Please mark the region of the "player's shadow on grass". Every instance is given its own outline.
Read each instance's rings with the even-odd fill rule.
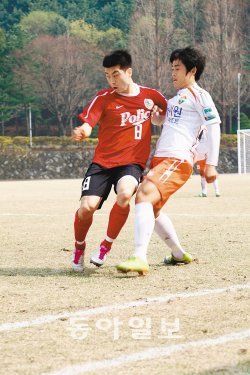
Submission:
[[[21,267],[17,268],[13,267],[14,268],[8,267],[10,268],[0,268],[0,277],[3,276],[21,276],[25,277],[29,276],[44,277],[58,277],[62,276],[71,277],[78,277],[83,278],[90,277],[90,276],[98,271],[98,269],[86,268],[85,267],[84,272],[78,273],[75,272],[70,269],[66,268],[59,269],[53,268],[35,268]]]

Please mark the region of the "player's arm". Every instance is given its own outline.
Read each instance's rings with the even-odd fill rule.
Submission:
[[[103,111],[104,103],[105,94],[106,90],[102,90],[92,99],[84,109],[82,113],[80,113],[78,117],[82,124],[82,125],[75,128],[72,132],[72,139],[76,141],[80,141],[90,136],[93,128],[98,122],[101,116]]]
[[[151,120],[154,125],[158,125],[159,126],[163,125],[165,119],[167,107],[167,101],[166,99],[161,93],[157,92],[154,94],[156,95],[154,101],[155,103],[151,111]]]
[[[220,141],[220,123],[218,122],[207,126],[207,138],[208,148],[206,164],[205,171],[205,177],[207,182],[209,183],[213,182],[216,178],[217,176],[217,172],[216,167],[218,164],[219,153]]]
[[[202,123],[206,126],[207,130],[207,157],[205,169],[205,177],[207,182],[212,183],[216,178],[218,173],[217,172],[216,167],[218,164],[219,153],[220,143],[220,125],[221,121],[217,110],[211,97],[209,93],[204,90],[198,95],[198,99],[196,102],[197,108],[202,118]]]
[[[161,108],[156,105],[155,104],[151,112],[151,120],[153,124],[154,125],[161,126],[163,124],[165,117],[165,115],[160,114],[164,111]]]
[[[90,136],[92,131],[92,127],[86,122],[79,126],[73,129],[72,134],[72,139],[75,141],[80,141]]]

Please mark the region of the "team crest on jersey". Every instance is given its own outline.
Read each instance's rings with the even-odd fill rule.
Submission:
[[[187,98],[188,97],[184,95],[183,96],[182,95],[178,101],[178,104],[182,104]]]
[[[154,103],[152,99],[145,99],[144,102],[145,107],[150,110],[152,110],[153,109]]]
[[[204,117],[206,121],[212,120],[212,119],[216,118],[215,114],[213,113],[213,109],[210,107],[205,107],[203,110]]]

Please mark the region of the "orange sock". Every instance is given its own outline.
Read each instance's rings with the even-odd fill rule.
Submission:
[[[84,243],[80,244],[77,244],[77,242],[83,242],[91,225],[93,220],[93,216],[91,217],[86,218],[86,220],[80,220],[78,214],[78,210],[75,215],[74,227],[75,233],[75,237],[76,245],[78,249],[84,250],[85,246],[85,244]]]
[[[114,240],[115,239],[116,239],[125,223],[128,217],[130,209],[129,205],[124,208],[125,207],[121,207],[116,203],[115,203],[111,211],[109,216],[109,220],[107,232],[107,236]],[[113,243],[110,243],[110,248],[112,244]],[[104,240],[107,242],[109,241]]]

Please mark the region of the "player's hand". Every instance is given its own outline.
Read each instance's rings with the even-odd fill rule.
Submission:
[[[156,105],[154,105],[151,111],[151,120],[154,125],[158,125],[159,126],[163,124],[165,116],[161,115],[161,111],[162,112],[164,111],[159,107]]]
[[[156,105],[154,105],[151,111],[151,117],[155,116],[159,116],[162,111],[163,113],[163,110],[159,107]]]
[[[211,165],[206,165],[205,170],[205,176],[207,183],[211,183],[215,181],[217,177],[218,174],[215,166]]]
[[[87,123],[85,123],[81,126],[77,127],[73,129],[72,134],[72,139],[75,141],[80,141],[90,136],[92,131],[92,127]]]

